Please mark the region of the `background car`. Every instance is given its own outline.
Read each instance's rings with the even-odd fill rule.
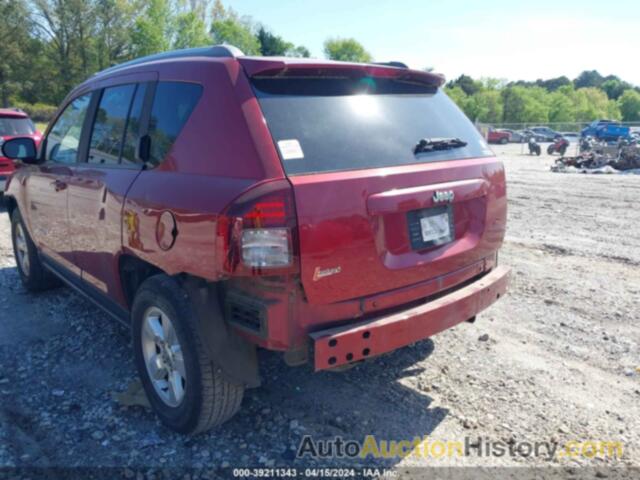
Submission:
[[[579,133],[575,132],[560,132],[560,135],[565,138],[571,142],[575,142],[579,141],[580,135]]]
[[[529,128],[530,131],[534,132],[537,136],[536,140],[544,142],[553,142],[556,136],[561,135],[556,131],[548,127],[544,126],[537,126]]]
[[[38,132],[34,124],[26,113],[18,109],[0,109],[0,146],[5,141],[15,137],[26,136],[33,138],[38,145],[42,134]],[[3,194],[7,177],[16,169],[13,161],[5,157],[0,152],[0,195]]]
[[[522,135],[523,134],[525,138],[525,142],[528,142],[529,138],[533,137],[537,142],[540,142],[547,141],[546,136],[535,132],[529,129],[527,129],[522,131]]]
[[[507,144],[510,140],[510,133],[502,130],[496,130],[491,128],[488,132],[487,137],[487,142],[492,143]]]
[[[590,136],[600,140],[616,140],[620,138],[627,138],[630,134],[630,128],[623,125],[619,122],[611,120],[596,120],[581,131],[581,136],[586,137]]]
[[[509,133],[510,137],[509,141],[512,143],[525,143],[528,137],[524,131],[519,131],[508,129],[501,129],[499,130],[505,132]]]

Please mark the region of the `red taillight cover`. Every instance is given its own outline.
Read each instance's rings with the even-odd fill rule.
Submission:
[[[218,267],[223,275],[245,276],[260,275],[278,275],[299,272],[297,221],[292,187],[286,179],[264,182],[244,193],[230,204],[219,218],[217,228],[218,239],[217,244]],[[286,228],[289,233],[292,262],[290,266],[273,268],[255,267],[246,266],[242,261],[241,246],[242,230],[247,229],[262,229]]]

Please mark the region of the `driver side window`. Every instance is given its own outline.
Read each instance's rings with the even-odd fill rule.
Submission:
[[[76,99],[67,106],[64,111],[58,118],[51,130],[47,138],[46,147],[45,161],[67,164],[75,164],[78,160],[79,146],[82,130],[91,99],[91,94],[86,94]]]

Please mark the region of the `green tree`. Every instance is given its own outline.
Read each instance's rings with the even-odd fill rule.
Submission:
[[[166,51],[170,49],[172,44],[171,40],[173,36],[173,20],[170,7],[168,0],[145,0],[146,4],[142,10],[142,14],[136,19],[132,34],[132,43],[134,56],[138,57]]]
[[[573,82],[576,89],[591,87],[599,87],[603,84],[604,79],[600,73],[595,70],[589,71],[583,71]]]
[[[458,86],[468,95],[472,95],[476,93],[481,90],[483,86],[481,82],[475,80],[469,76],[463,74],[451,82],[449,82],[449,86],[452,87]]]
[[[214,43],[219,44],[229,44],[235,46],[241,50],[247,55],[259,55],[260,51],[260,44],[249,28],[238,21],[231,18],[223,20],[216,20],[212,22],[211,31]]]
[[[549,121],[549,106],[548,93],[542,87],[526,87],[514,85],[504,88],[501,93],[504,107],[504,113],[503,117],[505,122],[514,123],[541,123]]]
[[[10,95],[20,92],[20,85],[22,66],[28,58],[28,53],[24,48],[29,39],[29,32],[31,28],[31,23],[25,3],[19,0],[2,0],[0,4],[0,60],[0,103],[1,107],[8,107]]]
[[[284,40],[279,36],[273,34],[261,26],[256,36],[260,45],[260,53],[264,56],[284,56],[290,50],[294,48],[293,44]]]
[[[372,57],[359,42],[352,38],[329,38],[324,43],[324,52],[327,58],[332,60],[367,63],[372,61]]]
[[[51,89],[51,95],[58,101],[74,86],[95,71],[97,67],[94,57],[96,28],[95,24],[96,8],[95,1],[73,0],[33,0],[33,20],[36,27],[36,35],[44,45],[42,51],[43,57],[49,65],[48,78],[53,80],[48,85]]]
[[[582,88],[575,90],[572,99],[574,103],[575,115],[575,121],[582,122],[590,122],[596,119],[607,118],[617,120],[622,117],[618,105],[615,101],[609,100],[605,92],[597,88],[591,87],[587,88]]]
[[[206,24],[196,10],[190,11],[178,14],[175,19],[175,37],[172,48],[179,49],[211,45],[212,41],[211,37],[207,32]]]
[[[306,47],[302,46],[296,46],[286,52],[286,56],[292,57],[296,57],[307,58],[311,56],[310,52]]]
[[[570,79],[565,76],[558,77],[546,80],[540,80],[536,81],[536,85],[546,89],[551,92],[553,92],[564,86],[573,85]]]
[[[640,121],[640,93],[632,89],[628,89],[619,97],[619,106],[623,121]]]
[[[503,121],[503,105],[501,96],[499,90],[483,89],[472,96],[471,99],[474,104],[475,116],[471,118],[480,122],[487,123],[498,123]]]
[[[238,48],[248,55],[260,55],[260,44],[256,36],[253,34],[251,20],[248,18],[240,18],[236,12],[230,8],[225,8],[220,0],[216,0],[212,12],[212,21],[210,30],[215,44],[229,44]]]
[[[574,106],[569,94],[573,92],[573,85],[568,85],[565,91],[557,90],[549,95],[549,122],[573,122],[575,118]]]
[[[131,35],[135,22],[135,4],[126,0],[98,0],[96,4],[95,13],[96,31],[95,40],[98,71],[131,58]]]
[[[622,95],[625,90],[631,88],[631,85],[616,78],[612,78],[603,82],[600,88],[605,91],[609,99],[616,100]]]

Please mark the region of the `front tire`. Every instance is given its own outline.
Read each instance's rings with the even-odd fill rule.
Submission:
[[[28,291],[35,292],[46,290],[58,286],[60,283],[58,279],[42,265],[37,249],[30,236],[25,226],[17,207],[13,212],[11,217],[12,235],[12,241],[17,269],[21,280],[24,286]]]
[[[190,303],[188,294],[175,280],[166,275],[156,275],[146,280],[136,294],[132,310],[132,333],[135,362],[150,404],[166,426],[180,433],[197,434],[224,423],[239,410],[245,387],[226,378],[220,368],[211,361],[197,329],[198,320]]]
[[[501,138],[499,143],[503,145],[507,144],[508,143],[508,139],[506,137],[502,137],[504,138]]]

